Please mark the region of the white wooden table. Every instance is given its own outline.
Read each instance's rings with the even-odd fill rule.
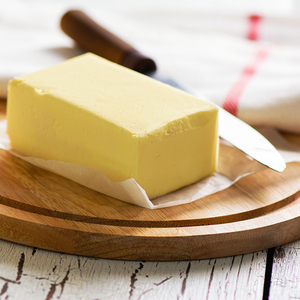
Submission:
[[[20,300],[25,299],[41,299],[45,300],[56,299],[82,299],[86,300],[107,299],[227,299],[298,299],[300,293],[299,280],[300,274],[299,241],[276,248],[254,253],[224,258],[187,261],[163,262],[123,261],[91,258],[52,252],[16,244],[0,240],[0,299]]]

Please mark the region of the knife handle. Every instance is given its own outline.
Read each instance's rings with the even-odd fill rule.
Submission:
[[[82,11],[78,10],[70,10],[63,15],[60,22],[61,29],[79,45],[87,51],[91,52],[118,64],[120,64],[126,67],[142,73],[148,73],[156,71],[156,63],[150,58],[145,56],[128,44],[98,24]]]

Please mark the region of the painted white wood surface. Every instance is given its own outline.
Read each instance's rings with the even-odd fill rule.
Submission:
[[[0,240],[0,299],[18,300],[25,299],[33,300],[38,299],[46,300],[55,299],[65,300],[70,299],[94,300],[99,299],[128,299],[132,300],[161,299],[262,299],[267,252],[263,251],[251,254],[217,259],[188,261],[164,262],[121,261],[91,258],[55,253],[16,244]]]
[[[275,248],[274,255],[272,271],[271,283],[270,287],[269,298],[271,300],[279,299],[283,300],[290,299],[300,299],[300,240]]]

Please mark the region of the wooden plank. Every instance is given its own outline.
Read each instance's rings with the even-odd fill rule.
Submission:
[[[165,262],[123,261],[100,259],[57,253],[24,246],[0,240],[0,298],[13,300],[58,299],[62,300],[73,299],[128,299],[132,300],[143,299],[246,299],[262,299],[266,259],[266,251],[226,258],[187,261]]]
[[[281,246],[275,248],[273,261],[272,272],[269,295],[269,300],[282,299],[280,300],[291,299],[299,299],[300,291],[300,240]]]

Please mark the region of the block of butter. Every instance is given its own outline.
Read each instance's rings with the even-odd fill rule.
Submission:
[[[91,53],[87,53],[38,72],[13,79],[9,84],[7,114],[7,129],[12,149],[22,155],[74,163],[98,170],[112,181],[117,182],[132,178],[144,189],[150,199],[163,195],[200,180],[216,171],[218,153],[218,110],[214,105],[196,98],[189,94],[101,58]]]

